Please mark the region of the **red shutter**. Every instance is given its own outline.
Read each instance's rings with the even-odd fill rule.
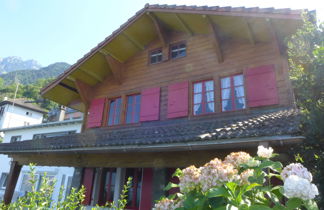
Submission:
[[[151,88],[149,89],[143,90],[141,94],[141,102],[140,117],[140,121],[146,121],[159,120],[160,100],[160,88]]]
[[[98,99],[93,99],[90,105],[88,112],[89,112],[87,122],[87,128],[98,127],[102,126],[101,125],[102,119],[103,114],[104,106],[105,99],[103,98],[96,98]]]
[[[82,184],[84,185],[86,191],[85,192],[85,196],[84,200],[82,204],[85,205],[90,205],[91,201],[92,189],[93,186],[94,170],[93,168],[85,168],[84,171]]]
[[[148,209],[152,209],[152,198],[153,190],[152,192],[153,182],[153,169],[151,168],[144,168],[143,171],[142,185],[140,207],[139,209],[144,210]]]
[[[276,83],[275,69],[274,65],[266,65],[258,67],[249,69],[245,72],[245,74],[247,97],[248,106],[251,107],[265,106],[268,105],[278,104],[279,102]]]
[[[183,117],[188,115],[188,93],[189,83],[187,82],[183,82],[175,84],[169,86],[168,89],[168,113],[167,117],[170,118]]]

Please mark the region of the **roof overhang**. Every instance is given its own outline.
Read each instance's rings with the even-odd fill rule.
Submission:
[[[302,23],[301,14],[301,10],[280,9],[266,8],[268,9],[253,8],[209,7],[177,6],[157,5],[146,5],[143,9],[139,11],[123,25],[79,60],[50,84],[42,89],[41,93],[44,97],[66,106],[82,111],[84,111],[89,102],[93,94],[84,94],[90,91],[98,84],[110,77],[118,83],[122,83],[122,71],[127,60],[146,48],[152,41],[159,39],[162,45],[167,45],[167,34],[173,31],[185,33],[191,36],[210,33],[211,25],[216,32],[221,42],[227,40],[233,39],[250,42],[268,42],[271,38],[269,35],[269,25],[273,29],[278,36],[280,40],[294,33],[298,27]]]

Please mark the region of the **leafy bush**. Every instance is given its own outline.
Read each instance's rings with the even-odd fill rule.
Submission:
[[[39,190],[36,189],[36,185],[37,181],[34,164],[30,164],[30,170],[29,175],[30,179],[28,180],[31,185],[31,191],[24,196],[17,199],[19,200],[8,205],[3,204],[5,203],[0,203],[0,209],[3,210],[29,209],[61,209],[68,210],[81,209],[79,210],[85,209],[82,205],[84,198],[85,189],[83,185],[79,190],[72,188],[70,194],[63,200],[63,194],[64,188],[62,187],[59,194],[58,202],[53,202],[52,199],[55,183],[56,181],[50,180],[44,173]],[[114,202],[111,203],[107,202],[104,207],[97,206],[92,208],[93,210],[102,208],[107,207],[111,209],[120,210],[125,209],[127,202],[127,193],[132,181],[132,177],[129,177],[127,182],[123,189],[117,206]]]
[[[258,149],[258,157],[251,157],[247,152],[234,152],[226,156],[223,161],[217,158],[214,159],[199,168],[192,166],[186,168],[182,170],[177,169],[174,175],[179,178],[179,184],[171,183],[166,187],[166,191],[175,187],[179,188],[180,192],[163,198],[154,205],[156,210],[176,209],[180,210],[195,209],[215,209],[219,210],[226,209],[260,210],[275,209],[279,210],[288,209],[304,208],[313,210],[318,209],[316,202],[313,200],[318,193],[317,187],[311,183],[312,179],[312,174],[303,166],[299,163],[292,163],[284,168],[280,162],[269,160],[274,156],[272,147],[266,148],[260,145]],[[274,179],[280,180],[282,184],[275,185],[272,183]]]

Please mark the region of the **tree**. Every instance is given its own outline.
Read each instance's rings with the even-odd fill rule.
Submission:
[[[301,125],[303,134],[306,138],[303,145],[291,149],[294,154],[297,150],[301,154],[299,160],[303,162],[307,167],[311,169],[314,175],[314,180],[319,186],[319,190],[321,195],[321,199],[319,202],[319,206],[324,206],[324,121],[324,27],[323,23],[317,25],[313,14],[309,13],[304,15],[304,24],[288,42],[288,51],[290,70],[290,76],[294,90],[297,105],[301,112],[302,118],[302,123]]]

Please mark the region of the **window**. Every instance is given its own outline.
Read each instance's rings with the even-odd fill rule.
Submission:
[[[170,54],[172,59],[180,58],[186,56],[186,43],[181,42],[181,43],[174,44],[170,46]]]
[[[193,88],[193,95],[194,93],[193,100],[194,103],[193,108],[193,114],[196,115],[205,114],[214,112],[214,82],[211,80],[207,80],[209,81],[205,81],[194,83]]]
[[[119,97],[120,98],[112,99],[109,102],[108,123],[108,125],[115,125],[120,124],[121,108],[122,103],[121,102],[121,98]]]
[[[127,168],[124,182],[126,184],[128,178],[131,177],[132,179],[131,186],[128,191],[127,194],[127,209],[138,209],[139,207],[141,193],[142,187],[142,169],[140,168]]]
[[[20,135],[18,136],[12,136],[10,142],[11,143],[15,142],[20,141],[22,136]]]
[[[241,74],[239,75],[238,75],[227,77],[221,79],[221,89],[222,107],[222,111],[227,111],[238,110],[246,108],[245,96],[244,89],[244,84],[243,75]]]
[[[32,116],[32,113],[30,112],[26,112],[27,117],[28,116]]]
[[[162,53],[162,49],[160,48],[161,49],[157,49],[150,52],[150,64],[154,64],[162,62],[162,57],[163,57]]]
[[[0,179],[0,189],[5,189],[7,184],[8,174],[9,173],[2,173]]]
[[[32,187],[33,185],[31,181],[31,176],[30,178],[29,174],[23,174],[22,182],[21,184],[20,191],[24,194],[22,195],[26,195],[27,192],[31,192],[32,191]],[[34,186],[37,190],[39,179],[39,175],[37,174],[35,174],[35,178],[34,178],[35,180],[33,181],[36,181]]]
[[[30,124],[30,122],[26,122],[25,120],[24,125],[25,126],[29,126]]]
[[[99,188],[99,195],[98,204],[101,205],[105,205],[106,202],[112,202],[114,197],[115,190],[116,176],[116,169],[114,168],[103,168],[100,183],[102,183]]]
[[[5,107],[3,106],[1,107],[0,108],[0,115],[1,117],[4,113]]]
[[[139,122],[140,112],[140,105],[141,95],[137,94],[139,95],[133,95],[127,96],[127,100],[126,115],[126,123],[135,123]]]
[[[55,132],[49,133],[35,134],[33,135],[33,139],[40,139],[45,138],[56,137],[68,135],[75,134],[76,132],[76,130],[72,130],[72,131]]]

